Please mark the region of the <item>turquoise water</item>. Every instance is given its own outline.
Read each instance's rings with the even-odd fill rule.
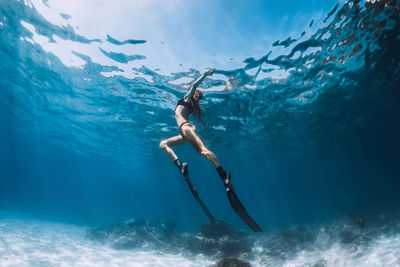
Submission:
[[[332,4],[332,10],[304,25],[304,29],[279,39],[248,58],[215,58],[206,65],[215,68],[215,74],[200,85],[205,97],[201,104],[206,128],[195,122],[199,135],[231,175],[236,191],[249,212],[267,233],[257,236],[249,235],[243,250],[231,256],[243,257],[255,265],[295,265],[320,263],[332,266],[353,265],[399,264],[399,257],[393,252],[398,245],[397,215],[399,206],[400,110],[400,30],[399,1],[351,1]],[[156,43],[133,34],[134,38],[120,39],[107,32],[95,37],[79,34],[79,29],[68,24],[69,14],[54,14],[62,23],[55,23],[41,13],[47,2],[0,1],[0,130],[0,204],[1,232],[0,255],[10,255],[5,265],[22,264],[41,265],[25,255],[35,250],[27,229],[15,240],[10,234],[17,229],[39,228],[46,232],[46,242],[67,236],[84,247],[100,246],[112,256],[80,264],[89,265],[97,260],[104,264],[114,258],[118,266],[137,254],[129,254],[119,262],[112,237],[102,236],[100,245],[84,234],[86,230],[135,219],[152,222],[150,229],[162,229],[160,222],[173,222],[175,239],[183,242],[182,232],[199,238],[199,229],[207,220],[178,171],[159,148],[160,140],[179,134],[173,114],[177,100],[184,95],[188,86],[205,71],[184,63],[173,69],[152,67],[168,43],[161,40]],[[203,200],[216,217],[243,231],[248,229],[230,208],[216,170],[187,144],[175,149],[178,156],[189,163],[191,177]],[[200,266],[212,263],[219,254],[215,251],[208,253],[190,248],[177,251],[179,258],[166,257],[188,267],[189,261]],[[138,244],[134,253],[158,251],[172,255],[162,244],[145,239],[150,248]],[[53,223],[67,231],[77,232],[76,237],[47,229]],[[349,240],[339,234],[350,230],[360,232]],[[26,240],[28,249],[19,253],[14,248]],[[301,225],[307,230],[289,230],[289,237],[282,232]],[[40,247],[46,258],[55,253]],[[70,264],[81,262],[71,254]],[[283,254],[273,249],[284,243],[290,245],[278,248]],[[223,66],[236,63],[234,68]]]

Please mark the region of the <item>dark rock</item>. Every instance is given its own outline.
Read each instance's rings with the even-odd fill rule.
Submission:
[[[190,251],[207,255],[208,256],[231,257],[237,257],[245,253],[249,253],[251,250],[251,245],[247,233],[239,231],[235,229],[230,225],[222,221],[219,220],[215,222],[209,222],[203,225],[198,235],[188,237],[185,248]]]
[[[313,266],[314,267],[325,267],[327,266],[327,262],[323,259],[321,259],[317,261]]]
[[[201,234],[208,238],[220,238],[225,236],[234,237],[240,236],[244,234],[243,233],[236,230],[229,224],[223,221],[219,220],[218,220],[214,222],[208,222],[202,226],[201,230],[200,231]]]
[[[218,260],[216,264],[217,267],[249,267],[251,266],[248,262],[240,260],[241,259],[233,258],[225,258]]]

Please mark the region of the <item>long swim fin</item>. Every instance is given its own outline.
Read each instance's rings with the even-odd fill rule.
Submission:
[[[233,209],[240,218],[255,232],[263,232],[263,231],[259,225],[253,220],[247,212],[245,208],[234,191],[233,188],[230,177],[230,174],[225,180],[223,180],[224,184],[227,194],[228,199]]]
[[[215,222],[216,220],[215,218],[208,209],[200,198],[200,197],[197,191],[192,183],[188,174],[187,166],[186,164],[183,174],[190,190],[197,201],[200,205],[203,210],[211,222]]]

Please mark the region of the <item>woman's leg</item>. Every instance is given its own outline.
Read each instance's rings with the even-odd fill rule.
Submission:
[[[186,142],[187,140],[182,137],[181,135],[178,135],[165,140],[164,140],[160,142],[160,147],[163,151],[171,160],[175,162],[178,158],[174,152],[171,148],[171,147],[175,146],[180,145]]]
[[[183,175],[187,175],[187,163],[184,163],[180,162],[174,151],[170,148],[178,145],[185,143],[187,140],[182,137],[181,135],[177,135],[177,136],[164,140],[160,142],[160,147],[167,156],[173,161],[174,161],[175,165],[179,168]]]
[[[186,124],[182,125],[181,130],[183,134],[187,140],[196,150],[199,153],[203,156],[207,158],[217,169],[221,166],[215,155],[209,150],[207,149],[201,140],[198,136],[195,131],[195,126],[191,124]]]

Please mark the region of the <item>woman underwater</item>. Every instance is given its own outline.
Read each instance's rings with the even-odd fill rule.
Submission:
[[[188,121],[188,117],[192,114],[198,120],[203,123],[201,119],[201,109],[198,101],[204,97],[201,91],[195,90],[198,86],[207,76],[211,76],[215,70],[211,69],[206,72],[198,79],[194,82],[185,96],[179,100],[175,109],[175,118],[181,134],[162,141],[161,140],[160,147],[177,166],[181,171],[183,175],[187,175],[188,169],[188,163],[181,163],[171,147],[183,144],[189,142],[196,150],[200,154],[205,157],[214,165],[223,181],[228,184],[230,180],[230,176],[224,171],[215,155],[209,150],[206,147],[196,133],[196,127]]]
[[[251,217],[250,217],[234,191],[232,185],[230,175],[224,171],[216,157],[203,143],[196,133],[196,129],[194,125],[189,122],[188,118],[191,114],[201,122],[201,109],[198,101],[204,97],[201,91],[195,90],[198,86],[207,76],[211,76],[215,71],[212,69],[206,72],[198,79],[194,82],[185,96],[179,100],[175,109],[175,118],[181,134],[162,141],[160,143],[160,147],[164,152],[177,166],[185,177],[191,191],[211,221],[215,221],[215,219],[200,199],[191,182],[188,176],[188,164],[180,161],[174,152],[171,147],[183,144],[189,142],[196,150],[200,154],[209,160],[215,167],[224,184],[230,204],[234,210],[245,223],[255,232],[261,232],[263,231]]]

